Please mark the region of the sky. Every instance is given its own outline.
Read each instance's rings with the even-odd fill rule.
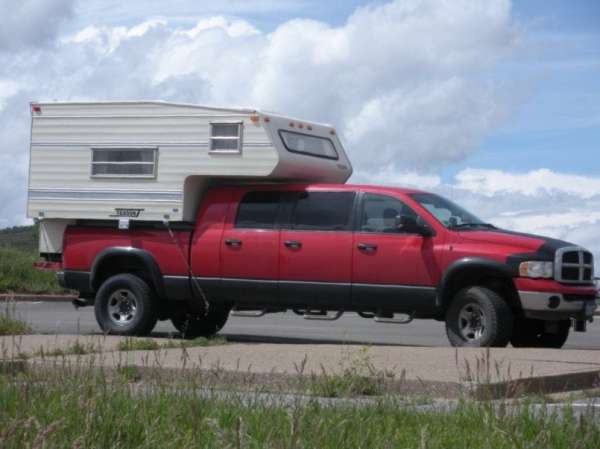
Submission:
[[[351,181],[375,184],[410,185],[439,192],[466,206],[479,216],[502,227],[560,238],[588,247],[600,258],[600,1],[523,0],[403,0],[389,1],[247,0],[211,1],[105,0],[0,0],[0,227],[28,223],[25,215],[30,117],[29,100],[116,100],[156,99],[225,106],[251,106],[336,125],[356,171]]]

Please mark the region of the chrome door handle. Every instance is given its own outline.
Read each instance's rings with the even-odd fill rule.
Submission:
[[[359,250],[368,251],[373,251],[377,250],[377,246],[376,244],[360,243],[357,246]]]
[[[227,246],[235,247],[239,247],[242,245],[242,241],[237,239],[227,239],[226,238],[225,243]]]
[[[284,245],[289,248],[297,249],[301,247],[302,245],[302,243],[298,241],[294,240],[286,240],[285,242],[284,240]]]

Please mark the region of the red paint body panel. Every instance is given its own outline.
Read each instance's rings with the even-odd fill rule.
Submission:
[[[192,239],[190,255],[190,262],[193,274],[202,277],[217,277],[221,276],[221,248],[225,221],[232,199],[233,192],[229,189],[215,189],[208,191],[197,213],[196,224]]]
[[[595,286],[571,286],[560,283],[550,279],[539,279],[519,278],[515,278],[514,281],[516,288],[521,291],[542,292],[566,294],[579,295],[587,295],[591,296],[596,295],[597,291]]]
[[[351,278],[352,248],[353,237],[351,232],[337,232],[290,230],[281,230],[281,237],[279,267],[280,265],[280,279],[290,281],[311,281],[349,283]],[[285,246],[285,241],[297,241],[302,245],[298,248],[292,248]]]
[[[224,278],[277,280],[279,271],[278,263],[279,255],[279,244],[280,234],[279,230],[236,229],[234,225],[239,203],[246,192],[242,189],[237,189],[232,194],[220,245],[221,265],[220,276]],[[238,240],[240,245],[226,245],[228,240]]]
[[[97,255],[103,250],[110,247],[132,247],[146,250],[154,256],[163,275],[185,275],[187,271],[187,260],[190,232],[176,232],[175,236],[184,254],[181,253],[177,245],[166,230],[154,229],[133,230],[129,231],[105,228],[85,227],[69,227],[65,232],[63,260],[64,269],[84,271],[89,271]]]
[[[424,286],[436,286],[440,281],[442,273],[441,259],[442,249],[438,238],[430,238],[426,239],[421,236],[394,234],[356,233],[354,237],[353,252],[353,271],[352,282],[367,284],[386,284]],[[376,245],[376,249],[369,251],[362,250],[357,247],[361,243]]]

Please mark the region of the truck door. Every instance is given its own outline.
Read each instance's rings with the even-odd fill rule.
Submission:
[[[279,257],[279,248],[280,232],[276,225],[280,203],[280,191],[260,191],[242,192],[229,209],[221,242],[221,286],[224,299],[241,303],[263,303],[277,301],[278,297]]]
[[[415,212],[398,198],[381,194],[363,193],[359,207],[358,218],[353,244],[352,302],[357,307],[366,310],[380,309],[402,311],[428,311],[435,306],[435,286],[439,282],[440,270],[434,255],[435,237],[426,237],[404,231],[398,224],[400,216],[406,215],[422,221]]]
[[[346,191],[333,192],[329,191],[303,191],[296,194],[291,209],[289,222],[281,232],[279,251],[280,281],[280,301],[287,306],[296,307],[344,307],[350,299],[350,292],[352,252],[352,215],[355,193]]]

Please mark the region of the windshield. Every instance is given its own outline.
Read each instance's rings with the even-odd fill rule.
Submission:
[[[415,193],[410,195],[411,197],[427,210],[440,222],[446,227],[452,229],[486,227],[494,227],[484,222],[466,210],[448,200],[438,195],[427,193]]]

